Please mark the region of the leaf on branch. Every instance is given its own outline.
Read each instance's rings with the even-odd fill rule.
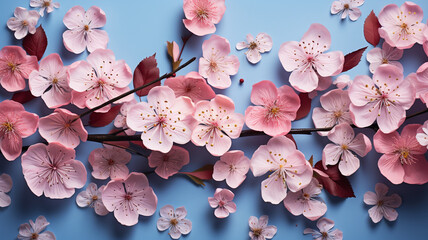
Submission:
[[[311,155],[310,159],[308,161],[310,164],[312,168],[313,166],[313,155]]]
[[[30,91],[29,90],[27,91],[23,91],[15,92],[13,96],[12,95],[12,100],[18,102],[22,104],[26,103],[36,98],[36,97],[32,95]]]
[[[307,93],[299,93],[300,102],[300,106],[296,114],[296,116],[295,120],[299,120],[307,116],[309,113],[311,109],[311,101],[313,101],[309,98],[309,94]]]
[[[171,58],[172,69],[173,71],[177,69],[180,66],[182,59],[179,59],[180,51],[178,44],[174,41],[172,42],[168,42],[167,40],[167,48],[168,54]]]
[[[193,180],[196,184],[205,186],[205,183],[204,185],[203,180],[210,180],[212,179],[213,169],[213,165],[211,164],[207,164],[200,168],[191,172],[179,172],[180,174],[184,174],[188,176],[191,180]]]
[[[122,105],[123,104],[119,104],[112,107],[111,108],[108,112],[104,113],[102,113],[92,112],[89,117],[89,125],[92,127],[103,127],[111,123],[115,118],[118,114]]]
[[[188,176],[194,183],[198,185],[205,186],[205,183],[201,179],[188,174],[185,175]]]
[[[328,168],[326,171],[322,165],[322,161],[320,161],[315,164],[314,169],[314,176],[324,188],[328,192],[332,195],[343,198],[355,197],[352,187],[350,183],[346,177],[341,174],[338,168],[338,165],[328,166]],[[329,176],[327,177],[323,176],[316,172],[321,172]]]
[[[342,72],[348,71],[356,66],[357,66],[360,61],[363,54],[367,47],[363,47],[363,48],[357,50],[346,55]]]
[[[157,66],[157,62],[155,57],[156,53],[155,54],[142,60],[138,65],[134,71],[133,82],[134,88],[136,88],[155,80],[159,78],[160,74],[159,68]],[[139,97],[144,96],[146,96],[150,90],[151,89],[156,86],[160,86],[160,82],[157,82],[147,87],[136,92],[136,93]]]
[[[380,36],[378,30],[381,26],[376,15],[375,14],[372,9],[372,11],[371,12],[365,20],[364,25],[364,36],[367,42],[374,46],[375,47],[377,46],[380,40]]]
[[[27,53],[27,54],[31,55],[36,56],[39,61],[43,56],[46,50],[48,42],[47,39],[45,32],[41,25],[35,30],[37,31],[33,34],[29,34],[24,38],[22,43],[24,48]]]

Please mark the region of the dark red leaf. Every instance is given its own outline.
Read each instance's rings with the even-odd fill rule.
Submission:
[[[355,197],[351,184],[345,176],[341,175],[337,165],[332,166],[328,166],[327,170],[324,169],[322,165],[322,161],[320,161],[315,164],[314,168],[328,175],[328,177],[324,177],[318,174],[314,174],[314,176],[324,188],[327,191],[334,196],[344,198]]]
[[[311,100],[309,97],[308,93],[299,93],[300,103],[301,104],[300,107],[297,112],[295,121],[303,118],[307,116],[309,113],[311,109]]]
[[[371,44],[375,47],[377,46],[380,40],[380,36],[378,30],[381,26],[376,15],[374,14],[373,9],[366,19],[364,23],[364,36],[367,42]]]
[[[39,61],[43,56],[46,50],[48,42],[47,39],[45,32],[41,25],[35,30],[37,31],[33,34],[28,34],[23,40],[22,45],[23,43],[23,48],[26,50],[27,54],[31,55],[36,56]]]
[[[360,61],[363,54],[367,47],[363,47],[363,48],[357,50],[346,55],[342,72],[348,71],[356,66],[357,66]]]
[[[144,59],[139,63],[134,72],[133,81],[134,88],[136,88],[148,83],[159,78],[160,72],[158,67],[157,66],[156,57],[155,59],[156,54],[153,55]],[[160,85],[160,81],[156,83],[151,85],[141,90],[136,92],[137,95],[141,97],[142,96],[146,96],[151,88],[155,87]]]
[[[204,180],[208,180],[212,179],[213,170],[213,166],[212,164],[208,164],[192,172],[179,172],[179,173],[188,175]]]
[[[12,100],[13,100],[22,104],[26,103],[32,100],[37,97],[32,95],[30,91],[28,90],[29,91],[25,91],[15,92],[13,96],[12,95]]]
[[[113,106],[109,111],[105,113],[101,113],[93,112],[90,114],[89,121],[89,125],[93,127],[103,127],[111,123],[115,118],[118,114],[122,105],[121,104],[119,105]]]

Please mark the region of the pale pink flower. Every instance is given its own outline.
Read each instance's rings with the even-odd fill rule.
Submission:
[[[307,186],[311,182],[313,173],[311,165],[306,160],[302,152],[296,149],[296,147],[293,141],[284,136],[279,136],[270,139],[266,145],[261,145],[254,153],[251,160],[251,169],[255,177],[263,175],[268,171],[272,172],[261,184],[261,191],[262,197],[265,202],[270,202],[274,204],[279,204],[287,195],[287,189],[293,192],[297,192]]]
[[[306,228],[303,233],[306,234],[312,234],[314,240],[342,240],[343,238],[343,232],[337,229],[332,229],[334,226],[334,221],[331,220],[324,217],[317,221],[317,226],[319,230],[319,231],[314,229]]]
[[[285,135],[291,130],[291,123],[296,117],[296,113],[300,106],[300,100],[298,96],[291,87],[284,85],[278,88],[270,81],[264,80],[253,85],[251,96],[251,102],[257,106],[249,106],[245,112],[245,124],[251,129],[258,131],[263,131],[266,135],[274,136]]]
[[[64,146],[59,143],[54,142],[46,146],[45,144],[39,143],[30,146],[27,151],[21,156],[24,177],[30,190],[38,197],[44,193],[45,196],[52,199],[61,199],[71,197],[75,192],[75,188],[82,188],[85,184],[87,177],[87,173],[85,167],[82,162],[75,160],[75,150]]]
[[[239,150],[235,150],[227,152],[220,157],[220,160],[215,163],[213,170],[213,174],[212,176],[215,181],[219,181],[226,180],[227,185],[232,188],[236,188],[246,179],[246,175],[249,170],[250,162],[249,158],[245,156],[243,152]]]
[[[63,18],[63,22],[68,29],[63,34],[63,42],[66,49],[76,54],[82,53],[87,48],[90,53],[98,49],[106,49],[109,38],[106,31],[97,29],[103,27],[106,23],[106,17],[105,12],[98,7],[93,6],[85,12],[84,8],[80,6],[75,6],[68,11]]]
[[[216,88],[223,89],[228,88],[231,84],[231,80],[230,75],[234,75],[237,74],[240,64],[237,56],[230,55],[230,44],[228,40],[222,37],[216,35],[212,35],[210,39],[204,41],[202,45],[203,57],[199,59],[199,74],[205,78],[207,78],[208,83],[212,86]]]
[[[375,187],[375,193],[369,191],[364,194],[364,202],[368,205],[375,205],[368,210],[369,215],[373,222],[377,223],[381,221],[384,216],[387,221],[395,221],[398,216],[398,212],[394,209],[400,207],[402,202],[401,197],[397,194],[393,194],[387,197],[388,188],[385,184],[381,183],[377,183]]]
[[[336,14],[341,13],[341,18],[344,19],[348,17],[348,14],[350,19],[350,20],[355,21],[362,15],[361,10],[357,7],[359,7],[364,4],[364,0],[340,0],[338,1],[334,1],[331,6],[331,14]]]
[[[416,72],[411,74],[406,77],[406,80],[410,81],[414,87],[416,91],[416,98],[418,98],[424,103],[428,106],[428,63],[424,63],[424,64],[420,66]]]
[[[137,102],[135,99],[135,98],[130,101],[125,103],[121,106],[119,114],[115,117],[114,121],[114,125],[116,128],[120,128],[127,129],[123,131],[127,134],[125,135],[134,135],[135,133],[135,131],[129,128],[126,122],[127,115],[128,113],[128,109],[137,103]]]
[[[87,107],[91,109],[130,90],[128,86],[132,79],[132,74],[131,70],[124,60],[120,60],[116,61],[114,54],[111,50],[99,49],[94,51],[87,57],[87,61],[79,61],[72,64],[68,70],[69,84],[72,89],[72,103],[81,108]],[[131,101],[135,97],[131,94],[113,103],[122,103]],[[96,111],[97,112],[107,112],[112,105],[110,104]]]
[[[222,18],[224,14],[226,9],[225,4],[225,0],[184,0],[183,4],[183,8],[186,19],[183,19],[184,26],[191,32],[196,35],[202,36],[216,32],[215,24],[218,24]]]
[[[60,3],[56,2],[52,2],[52,0],[31,0],[30,2],[30,6],[36,8],[40,8],[39,11],[40,16],[43,17],[44,15],[44,13],[45,9],[47,13],[52,13],[50,12],[54,11],[54,8],[58,8],[60,7]]]
[[[125,179],[115,179],[109,182],[105,188],[102,194],[103,203],[109,212],[114,212],[115,217],[121,225],[131,226],[137,224],[138,222],[139,215],[150,216],[155,213],[157,204],[157,197],[149,184],[147,177],[142,173],[133,172]]]
[[[424,51],[428,57],[428,27],[426,27],[424,33],[424,38],[423,47]]]
[[[281,46],[278,54],[283,67],[287,71],[292,72],[289,78],[290,84],[297,90],[301,92],[310,92],[316,89],[319,84],[319,76],[324,77],[328,77],[337,75],[342,72],[344,61],[344,56],[342,52],[338,51],[323,53],[330,48],[331,42],[331,36],[328,30],[322,24],[315,23],[310,26],[309,30],[305,33],[300,42],[294,41],[285,42]]]
[[[85,142],[88,136],[88,132],[85,129],[81,120],[78,115],[73,113],[66,109],[58,108],[53,112],[54,113],[39,119],[39,132],[42,137],[49,143],[54,142],[58,142],[67,147],[71,148],[75,148],[79,145],[81,141]]]
[[[24,79],[28,79],[32,71],[38,69],[38,62],[36,56],[28,56],[25,51],[25,50],[18,46],[4,46],[0,51],[0,82],[1,86],[9,92],[13,92],[25,89],[26,84]]]
[[[416,43],[423,44],[424,37],[423,34],[426,27],[424,23],[422,23],[423,15],[423,11],[421,7],[414,3],[408,1],[399,7],[397,5],[393,4],[386,5],[379,13],[378,17],[381,28],[379,28],[379,35],[391,46],[400,49],[407,49],[412,47]]]
[[[249,236],[252,240],[259,240],[272,239],[275,235],[277,231],[277,227],[273,225],[267,225],[269,219],[267,215],[263,215],[258,219],[254,216],[250,216],[249,221],[249,225],[250,229]]]
[[[123,179],[127,177],[129,173],[129,169],[126,165],[130,161],[132,157],[130,153],[123,149],[109,146],[107,147],[94,149],[89,155],[88,160],[92,167],[93,168],[92,175],[95,179],[106,179],[110,177],[112,179]]]
[[[246,37],[247,42],[240,42],[236,44],[236,48],[237,50],[241,50],[245,48],[248,48],[248,50],[245,54],[247,59],[250,63],[254,64],[258,63],[261,59],[261,53],[269,52],[272,49],[273,43],[272,39],[268,34],[264,33],[259,33],[254,40],[254,37],[250,34],[249,33]]]
[[[166,205],[160,209],[160,217],[157,222],[157,229],[160,231],[164,231],[168,229],[170,230],[168,234],[169,234],[172,239],[179,239],[183,233],[185,235],[189,234],[192,228],[192,222],[185,218],[187,214],[185,207],[180,207],[174,210],[174,207],[170,205]]]
[[[26,112],[22,104],[11,100],[5,100],[0,103],[0,148],[1,152],[6,159],[10,161],[14,160],[20,156],[22,151],[22,139],[31,136],[37,130],[39,117],[35,113]]]
[[[41,96],[44,101],[49,108],[57,108],[61,106],[69,104],[71,101],[71,89],[68,85],[67,74],[67,69],[64,65],[60,57],[57,53],[53,53],[48,56],[40,61],[39,69],[32,71],[29,77],[29,87],[32,95],[39,97]]]
[[[185,96],[191,98],[194,103],[196,103],[202,100],[209,100],[215,97],[215,93],[212,89],[206,82],[206,81],[199,73],[195,72],[191,72],[183,76],[178,76],[173,78],[169,78],[165,80],[164,85],[170,87],[174,92],[176,97]]]
[[[22,7],[16,7],[14,13],[14,17],[9,18],[8,22],[7,20],[7,25],[10,30],[15,32],[14,35],[17,40],[24,38],[28,33],[33,34],[36,32],[36,26],[40,16],[36,11],[32,10],[28,10]]]
[[[196,126],[193,131],[191,137],[192,142],[197,146],[205,146],[210,153],[215,156],[221,156],[229,150],[231,146],[231,138],[235,139],[239,137],[244,123],[244,116],[239,113],[235,113],[235,105],[231,99],[223,95],[218,95],[210,101],[201,101],[196,104],[196,109],[194,115],[199,125]]]
[[[423,125],[419,127],[417,131],[416,138],[420,145],[425,146],[428,148],[428,120],[426,121],[425,121]]]
[[[167,153],[164,153],[156,151],[152,151],[148,158],[148,163],[151,168],[156,168],[154,172],[164,179],[168,179],[171,175],[172,176],[179,172],[179,170],[190,162],[189,153],[186,149],[178,146],[172,146],[171,150]]]
[[[7,192],[11,191],[13,184],[12,179],[10,176],[10,175],[4,173],[0,175],[0,207],[6,207],[10,205],[11,203],[11,198],[5,193],[9,193]]]
[[[94,208],[96,214],[102,216],[106,216],[109,212],[105,207],[102,200],[102,193],[105,187],[103,184],[99,189],[95,183],[90,183],[85,190],[79,193],[76,198],[76,204],[80,207],[82,208],[87,207]]]
[[[324,202],[322,198],[318,197],[320,196],[322,187],[319,183],[317,179],[313,178],[309,185],[299,191],[295,192],[289,192],[284,200],[284,205],[290,213],[291,213],[295,216],[303,215],[307,218],[312,221],[316,220],[325,214],[327,210],[327,206]]]
[[[370,64],[369,69],[371,73],[374,73],[378,66],[382,65],[383,64],[389,64],[393,65],[397,67],[402,71],[403,71],[403,67],[401,63],[399,61],[402,57],[403,53],[402,49],[395,48],[390,46],[387,42],[384,42],[381,49],[377,47],[371,50],[367,53],[367,60]]]
[[[217,218],[224,218],[228,217],[230,213],[232,213],[236,212],[236,205],[233,201],[234,196],[233,192],[227,189],[219,188],[217,188],[214,194],[214,197],[208,197],[208,201],[210,206],[215,209],[214,214]]]
[[[339,76],[333,81],[333,83],[338,89],[343,90],[347,87],[349,88],[352,84],[352,80],[349,75],[343,74]]]
[[[396,130],[402,124],[406,117],[406,110],[412,106],[415,99],[415,90],[409,81],[403,80],[403,74],[397,66],[389,65],[380,65],[376,70],[372,78],[364,75],[356,77],[349,89],[349,96],[351,100],[350,110],[352,119],[355,125],[359,127],[366,127],[370,125],[376,120],[381,131],[385,133],[390,133]]]
[[[403,129],[400,136],[397,131],[387,134],[377,131],[373,138],[374,146],[377,152],[383,153],[378,162],[378,166],[381,173],[383,175],[394,184],[400,184],[403,182],[410,184],[423,184],[428,182],[428,163],[426,160],[424,155],[427,150],[427,148],[419,144],[416,138],[417,131],[421,124],[408,124]]]
[[[134,105],[128,109],[127,124],[133,131],[142,131],[141,138],[143,143],[148,149],[165,153],[170,151],[174,142],[180,144],[184,144],[190,141],[191,136],[194,125],[194,120],[191,115],[194,111],[194,106],[190,98],[186,97],[175,97],[173,90],[166,86],[157,86],[150,90],[147,97],[147,102],[141,102]]]
[[[55,240],[56,238],[54,234],[52,232],[48,231],[44,231],[49,224],[44,216],[39,216],[34,223],[30,218],[29,223],[31,224],[25,223],[20,225],[19,229],[19,233],[17,237],[20,240]]]

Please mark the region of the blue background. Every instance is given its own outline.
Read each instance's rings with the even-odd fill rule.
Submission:
[[[227,10],[215,33],[226,38],[231,42],[232,54],[239,56],[241,64],[238,74],[232,77],[232,87],[217,91],[230,97],[236,102],[236,112],[243,113],[250,104],[251,85],[262,80],[271,80],[278,86],[288,83],[289,74],[281,67],[277,54],[282,42],[300,39],[312,23],[321,23],[330,30],[332,37],[331,50],[340,50],[347,53],[368,45],[363,36],[363,21],[373,8],[377,15],[388,2],[400,5],[405,1],[368,1],[361,7],[362,17],[354,23],[347,19],[342,21],[339,15],[330,15],[331,0],[289,1],[229,0],[226,4]],[[361,168],[350,178],[356,198],[340,199],[325,193],[321,194],[328,206],[326,217],[335,221],[336,227],[344,231],[344,239],[427,239],[425,228],[428,224],[428,185],[416,186],[404,184],[392,185],[378,172],[377,161],[380,156],[373,149],[361,162]],[[184,17],[181,0],[132,1],[74,0],[61,2],[61,8],[39,20],[46,32],[49,43],[45,55],[58,52],[66,65],[86,58],[88,52],[78,55],[66,51],[62,42],[62,33],[67,29],[61,21],[66,11],[77,4],[87,9],[94,4],[106,12],[108,22],[104,28],[110,36],[108,48],[113,50],[117,59],[124,59],[133,70],[143,58],[155,53],[162,74],[171,70],[166,51],[166,41],[177,41],[181,47],[181,37],[189,34],[181,22]],[[153,173],[148,176],[150,183],[158,197],[158,210],[167,203],[176,207],[185,206],[188,212],[187,218],[193,222],[193,230],[183,239],[248,239],[248,217],[253,216],[269,215],[269,223],[278,226],[278,231],[274,239],[312,239],[301,234],[306,227],[315,227],[315,223],[301,216],[295,217],[288,212],[282,204],[274,205],[262,201],[260,194],[260,182],[266,177],[254,178],[249,171],[246,181],[234,191],[238,211],[225,219],[216,219],[206,199],[214,194],[216,187],[227,187],[226,183],[209,181],[205,187],[198,187],[183,176],[174,176],[167,180],[162,179]],[[156,227],[159,211],[150,217],[140,217],[138,225],[126,227],[119,224],[111,214],[104,217],[97,216],[92,209],[78,207],[74,201],[79,189],[71,199],[53,200],[43,197],[37,197],[28,189],[22,174],[20,158],[10,162],[0,157],[0,172],[12,175],[14,185],[10,195],[13,203],[8,207],[0,209],[0,239],[16,239],[19,225],[42,214],[52,223],[47,227],[60,239],[169,239],[167,232],[158,232]],[[398,210],[399,216],[396,222],[382,221],[378,224],[372,224],[367,212],[369,207],[362,202],[365,191],[373,191],[377,182],[387,183],[391,191],[400,194],[404,202]],[[262,61],[254,66],[245,59],[244,51],[237,51],[234,46],[238,41],[243,41],[248,33],[255,35],[263,31],[271,35],[274,43],[272,51],[262,55]],[[21,41],[15,40],[12,32],[7,29],[6,22],[13,14],[15,7],[20,6],[29,8],[29,0],[2,1],[0,20],[0,48],[7,45],[21,45]],[[316,135],[295,136],[299,148],[308,159],[312,154],[316,160],[320,160],[322,149],[329,140]],[[186,144],[186,148],[190,150],[191,163],[184,167],[183,171],[191,171],[209,163],[213,164],[218,158],[211,156],[205,149]],[[427,58],[419,44],[404,52],[404,56],[401,60],[404,66],[405,75],[415,71]],[[269,138],[264,136],[235,139],[231,149],[241,149],[250,158],[259,145],[266,144]],[[182,56],[185,61],[194,56],[201,57],[201,43],[211,36],[200,37],[192,36]],[[89,175],[91,170],[87,160],[90,151],[102,145],[88,141],[76,148],[78,158],[88,167],[88,182],[95,180]],[[44,116],[51,113],[40,98],[24,105],[26,109]],[[129,166],[132,171],[148,171],[147,160],[135,155]],[[365,57],[358,66],[347,73],[352,77],[369,73]],[[313,127],[310,116],[293,123],[292,127]],[[112,126],[102,128],[87,128],[90,133],[107,133]],[[37,133],[24,141],[24,145],[29,145],[41,140]],[[428,15],[428,2],[424,0],[414,0],[424,9]],[[179,74],[197,70],[199,65],[195,62]],[[1,99],[10,99],[12,94],[0,89]],[[426,108],[419,102],[410,112]],[[312,107],[320,106],[318,96],[312,103]],[[422,123],[427,116],[409,121]],[[373,132],[367,129],[366,134],[372,139]],[[245,79],[244,85],[239,84],[239,78]],[[96,181],[99,186],[107,181]],[[369,46],[366,53],[374,47]],[[74,111],[79,111],[74,107],[70,107]]]

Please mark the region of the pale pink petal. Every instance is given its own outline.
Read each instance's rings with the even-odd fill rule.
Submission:
[[[239,42],[236,44],[236,48],[237,50],[241,50],[247,48],[249,48],[250,45],[246,42],[242,41],[244,42]]]
[[[45,232],[39,234],[38,239],[39,240],[55,240],[56,238],[54,234],[53,233],[49,231],[45,231]]]
[[[225,218],[229,216],[229,211],[224,207],[219,207],[215,209],[214,214],[217,218]]]
[[[259,51],[256,49],[251,49],[249,50],[245,53],[248,61],[253,64],[254,64],[258,63],[261,59],[261,55]]]
[[[373,222],[376,223],[380,222],[380,221],[383,217],[383,215],[381,211],[379,206],[376,205],[374,206],[368,210],[369,215]]]
[[[260,33],[256,36],[256,40],[258,44],[258,48],[260,53],[268,52],[272,49],[273,43],[272,39],[269,34],[264,33]]]
[[[67,50],[76,54],[82,53],[86,48],[86,43],[84,30],[82,29],[75,29],[71,30],[66,30],[63,34],[63,41],[64,45]]]
[[[303,215],[307,218],[312,221],[314,221],[318,219],[326,213],[327,209],[327,205],[323,202],[319,200],[315,199],[309,199],[307,203],[307,208],[305,212],[303,212]]]
[[[392,105],[392,103],[389,107],[385,106],[381,108],[378,116],[377,117],[377,122],[381,131],[385,133],[390,133],[396,130],[404,121],[406,117],[406,112],[403,108],[402,106],[396,105]]]
[[[225,162],[220,159],[214,165],[213,170],[213,174],[212,176],[215,181],[222,181],[226,179],[230,174],[230,167],[229,163]]]
[[[344,150],[343,153],[341,161],[339,163],[339,171],[345,176],[349,176],[356,172],[360,166],[360,160],[352,153],[348,150]]]
[[[289,192],[284,200],[284,205],[289,212],[295,216],[298,216],[302,214],[305,209],[305,200],[301,200],[302,196],[302,192],[300,191],[296,192]]]
[[[405,172],[404,181],[405,182],[409,184],[424,184],[428,182],[428,177],[426,173],[428,170],[428,163],[425,158],[424,155],[415,155],[414,157],[416,158],[416,162],[412,164],[403,164],[404,172]]]
[[[203,22],[196,18],[191,20],[185,19],[184,18],[183,22],[186,28],[191,32],[196,35],[201,36],[207,35],[215,32],[216,30],[216,28],[214,24],[212,23],[207,23]]]
[[[352,127],[348,124],[346,123],[342,123],[337,125],[329,132],[328,137],[329,140],[339,145],[348,145],[354,138],[354,131]]]
[[[109,40],[109,38],[107,32],[103,30],[94,29],[90,29],[92,30],[89,30],[86,36],[87,37],[86,42],[87,48],[89,52],[92,52],[96,50],[97,49],[105,49],[107,48],[107,44]]]
[[[266,80],[257,83],[252,86],[251,98],[251,102],[256,105],[260,105],[265,106],[272,104],[276,100],[278,95],[278,91],[275,85],[275,84],[270,81]]]
[[[189,164],[189,154],[187,150],[183,148],[177,146],[173,146],[171,150],[167,154],[163,154],[159,152],[153,151],[148,158],[149,162],[149,166],[153,168],[156,167],[155,172],[161,177],[167,179],[171,176],[175,174],[185,165]]]
[[[261,183],[261,193],[262,197],[265,202],[270,202],[273,204],[279,204],[287,195],[287,186],[284,181],[282,177],[278,174],[274,172],[266,179]]]
[[[278,55],[282,65],[285,70],[289,72],[300,68],[302,65],[307,63],[307,57],[305,53],[299,43],[295,41],[289,41],[291,42],[286,42],[281,45],[280,48]]]
[[[392,194],[392,195],[384,197],[384,205],[391,208],[397,208],[401,206],[402,202],[402,201],[401,197],[397,194]]]
[[[378,131],[373,137],[373,143],[376,151],[380,153],[391,153],[395,151],[395,149],[393,145],[391,143],[391,139],[399,139],[400,137],[400,135],[396,131],[389,134],[385,134],[380,131]]]
[[[12,161],[19,157],[21,155],[22,149],[22,137],[17,134],[12,132],[13,133],[9,133],[5,134],[1,140],[0,147],[1,151],[3,155],[7,160]]]
[[[344,10],[343,3],[340,1],[334,1],[331,6],[331,14],[336,14]]]
[[[333,51],[335,52],[330,52],[318,55],[315,62],[314,61],[314,65],[318,74],[324,77],[333,76],[338,74],[342,72],[343,65],[344,63],[344,56],[342,52],[338,51]]]
[[[401,164],[397,155],[393,154],[385,154],[380,157],[380,158],[378,162],[378,166],[381,173],[384,176],[394,184],[399,184],[403,182],[404,181],[405,173],[404,167]]]
[[[257,177],[262,175],[271,170],[274,170],[276,166],[275,166],[269,162],[272,160],[271,154],[270,156],[269,151],[269,149],[267,145],[261,145],[254,153],[251,159],[251,172],[252,170],[254,176]],[[266,161],[268,158],[270,161]]]
[[[315,71],[310,65],[311,64],[307,64],[293,71],[290,76],[289,79],[290,84],[297,90],[301,92],[310,92],[314,90],[318,87],[319,80],[318,76]]]
[[[336,165],[339,161],[343,153],[343,149],[339,146],[334,144],[329,143],[324,147],[322,155],[322,162],[324,166],[331,165]]]
[[[355,21],[360,17],[362,13],[360,9],[358,8],[352,8],[351,10],[350,8],[349,15],[350,20]]]
[[[321,219],[317,221],[317,227],[319,228],[320,232],[327,232],[334,227],[334,221],[331,220],[326,218],[321,218]]]
[[[96,6],[92,6],[86,11],[85,16],[85,17],[89,23],[90,27],[93,28],[98,28],[103,27],[106,23],[106,15],[104,11],[98,7]]]
[[[82,26],[82,22],[84,22],[85,11],[83,7],[79,6],[74,6],[74,7],[69,10],[68,10],[63,19],[63,21],[65,25],[68,29],[72,29],[84,27]]]
[[[181,219],[177,225],[176,227],[180,233],[185,235],[190,233],[190,232],[192,228],[192,222],[190,220],[186,219]]]
[[[378,203],[378,199],[377,194],[376,194],[373,192],[369,191],[364,194],[364,203],[366,203],[368,205],[376,205]]]
[[[375,121],[378,116],[378,112],[375,111],[378,110],[379,106],[379,101],[373,101],[375,102],[371,102],[364,106],[357,106],[353,104],[350,105],[350,109],[351,115],[352,120],[356,126],[360,127],[360,128],[369,126]],[[350,95],[351,99],[353,98]]]

